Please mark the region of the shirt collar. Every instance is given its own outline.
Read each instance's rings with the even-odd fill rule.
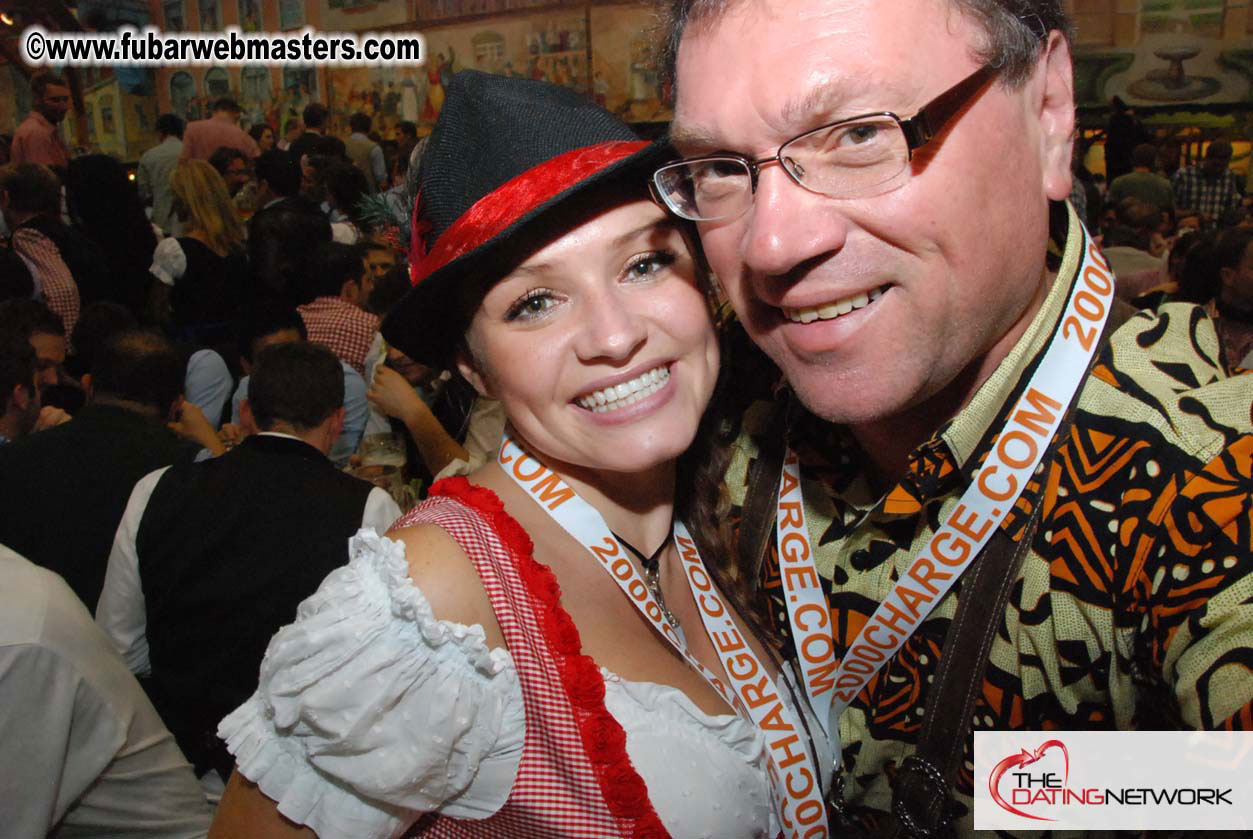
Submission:
[[[299,437],[287,433],[274,431],[260,431],[257,436],[264,436],[284,438],[301,442],[306,442]]]
[[[1062,245],[1060,262],[1051,289],[1024,334],[965,406],[941,432],[940,436],[967,475],[975,465],[969,462],[981,442],[999,419],[1012,394],[1018,389],[1028,369],[1033,369],[1052,337],[1068,297],[1082,258],[1082,237],[1078,229],[1079,221],[1074,209],[1067,204],[1064,219],[1051,230],[1050,249]]]

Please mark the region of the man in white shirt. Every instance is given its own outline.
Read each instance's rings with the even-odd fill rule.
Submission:
[[[150,675],[149,694],[209,790],[227,778],[233,761],[216,736],[217,722],[254,692],[260,660],[273,633],[295,618],[297,604],[314,591],[328,573],[347,562],[347,541],[362,526],[384,532],[401,512],[385,491],[338,471],[326,457],[343,424],[343,377],[340,363],[328,349],[301,341],[270,347],[257,356],[243,419],[261,431],[214,461],[156,471],[136,484],[116,535],[96,616],[133,673]]]
[[[387,173],[384,155],[381,147],[367,136],[371,128],[371,118],[364,113],[358,112],[351,115],[349,122],[352,132],[345,142],[347,156],[352,163],[364,173],[371,193],[376,193],[387,187]]]
[[[48,836],[160,837],[164,839],[195,839],[206,836],[212,814],[188,763],[151,704],[80,601],[60,577],[0,545],[0,767],[0,830],[7,839],[43,839]]]
[[[138,165],[136,183],[141,198],[152,205],[152,221],[168,235],[175,236],[181,232],[177,218],[173,211],[173,196],[170,184],[170,177],[176,167],[183,148],[182,138],[184,122],[173,114],[161,114],[155,124],[161,141],[141,156]]]

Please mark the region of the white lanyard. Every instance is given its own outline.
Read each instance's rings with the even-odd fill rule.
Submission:
[[[819,581],[803,507],[798,459],[789,447],[785,457],[778,502],[777,541],[781,579],[805,690],[819,719],[826,723],[828,735],[835,741],[839,716],[884,664],[899,650],[977,556],[1015,504],[1041,460],[1085,376],[1115,297],[1112,272],[1083,227],[1079,225],[1083,258],[1059,325],[1031,378],[969,488],[860,631],[837,668],[830,611]]]
[[[804,732],[794,711],[783,701],[767,672],[732,620],[731,612],[708,575],[687,529],[677,521],[673,529],[684,573],[709,635],[731,683],[730,688],[689,652],[683,636],[665,618],[659,604],[600,514],[550,469],[522,449],[506,431],[498,457],[501,468],[573,538],[585,547],[645,617],[730,706],[746,714],[763,733],[769,748],[769,775],[782,809],[781,816],[787,839],[822,839],[829,836],[820,777],[805,746]]]

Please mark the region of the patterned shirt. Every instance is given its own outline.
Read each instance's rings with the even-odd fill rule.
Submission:
[[[1238,179],[1234,173],[1225,170],[1220,176],[1211,178],[1205,174],[1198,165],[1177,169],[1171,180],[1176,208],[1181,211],[1192,210],[1214,219],[1221,219],[1227,213],[1238,207],[1241,199]]]
[[[62,319],[66,336],[71,336],[79,315],[80,297],[77,285],[56,244],[44,234],[30,227],[21,227],[12,235],[12,247],[15,252],[26,259],[33,268],[34,278],[48,307]]]
[[[1253,504],[1253,437],[1250,420],[1253,377],[1229,377],[1219,362],[1217,336],[1201,308],[1171,303],[1157,313],[1139,312],[1114,332],[1082,386],[1069,436],[1043,464],[1002,526],[1010,536],[1020,540],[1034,506],[1041,518],[1009,598],[975,710],[975,730],[1211,728],[1253,728]],[[844,430],[804,413],[792,426],[789,438],[801,461],[803,490],[816,560],[832,610],[837,658],[842,656],[897,578],[902,576],[971,481],[1055,330],[1079,264],[1079,236],[1067,240],[1052,290],[1026,333],[967,405],[910,456],[907,474],[882,497],[870,490],[859,449]],[[894,768],[914,750],[939,658],[961,593],[960,581],[842,715],[838,727],[845,769],[845,799],[852,814],[870,828],[890,809]],[[758,401],[747,414],[728,475],[733,522],[743,514],[746,473],[767,432],[771,404]],[[958,833],[972,831],[973,738],[969,738],[957,781]],[[787,622],[773,543],[761,578],[780,632]]]
[[[297,308],[305,324],[309,341],[327,346],[343,361],[347,363],[364,377],[366,360],[379,325],[379,318],[336,296],[322,296]]]

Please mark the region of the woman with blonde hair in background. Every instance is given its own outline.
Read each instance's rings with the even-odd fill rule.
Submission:
[[[170,177],[174,210],[184,225],[184,236],[162,240],[155,249],[150,270],[159,282],[154,284],[151,303],[153,315],[159,322],[172,324],[175,336],[198,346],[213,346],[233,336],[246,268],[244,252],[245,228],[237,214],[222,178],[212,166],[201,160],[181,161]]]

